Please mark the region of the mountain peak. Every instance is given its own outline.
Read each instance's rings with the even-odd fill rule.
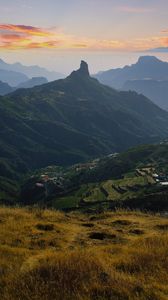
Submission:
[[[79,71],[84,75],[85,75],[89,76],[89,72],[88,65],[85,61],[82,60],[80,65],[80,69],[77,71]]]
[[[70,77],[74,76],[78,75],[77,76],[79,75],[83,77],[88,77],[90,76],[89,72],[88,65],[85,61],[82,60],[80,66],[80,68],[78,70],[74,71],[70,74]]]
[[[138,60],[138,63],[153,63],[160,62],[160,61],[157,57],[153,56],[140,56]]]

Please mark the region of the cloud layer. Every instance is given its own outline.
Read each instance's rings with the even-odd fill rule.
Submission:
[[[151,48],[168,47],[168,30],[163,30],[158,36],[145,38],[136,38],[132,40],[128,40],[124,39],[123,40],[103,39],[76,37],[72,35],[68,35],[54,28],[46,29],[38,27],[22,25],[6,24],[0,24],[0,49],[3,50],[36,49],[46,48],[49,49],[76,49],[99,50],[124,51],[141,51],[151,49]]]

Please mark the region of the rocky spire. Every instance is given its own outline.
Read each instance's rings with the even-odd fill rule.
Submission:
[[[89,72],[88,65],[85,61],[82,60],[80,65],[80,69],[78,71],[82,74],[86,76],[89,76]]]
[[[74,76],[78,76],[79,75],[83,77],[88,77],[90,76],[88,68],[88,64],[84,61],[82,59],[80,66],[80,67],[77,71],[73,71],[70,75],[70,77]]]

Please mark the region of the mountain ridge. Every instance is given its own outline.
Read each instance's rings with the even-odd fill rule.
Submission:
[[[44,77],[32,77],[32,78],[27,80],[23,82],[22,82],[16,86],[10,86],[9,84],[2,81],[0,81],[0,95],[3,96],[13,92],[19,89],[28,88],[33,88],[33,87],[47,83],[48,83],[47,79]]]
[[[0,68],[0,81],[1,81],[5,83],[9,83],[8,84],[13,87],[16,86],[21,83],[28,80],[29,78],[24,74],[20,72],[8,70],[5,70]]]
[[[58,72],[53,71],[49,71],[46,69],[37,65],[29,66],[22,65],[21,63],[17,63],[9,64],[4,61],[5,60],[0,59],[0,69],[2,69],[8,71],[12,71],[22,73],[26,75],[28,77],[47,77],[48,80],[51,81],[64,77],[64,75]]]
[[[6,94],[7,94],[13,91],[13,89],[9,84],[2,81],[0,81],[0,95],[3,96]]]
[[[101,83],[106,84],[114,88],[121,89],[122,89],[125,82],[129,80],[142,79],[151,78],[149,79],[162,80],[168,80],[168,63],[160,60],[154,56],[141,56],[136,63],[129,66],[126,66],[122,68],[112,69],[99,73],[94,75],[94,77],[98,79]]]
[[[131,90],[144,95],[150,99],[157,105],[163,109],[167,111],[168,111],[168,80],[155,80],[151,79],[145,80],[141,79],[143,80],[127,80],[123,86],[123,90],[127,91]]]
[[[69,165],[114,152],[118,152],[138,144],[155,142],[167,137],[168,131],[168,113],[159,108],[146,98],[133,92],[119,92],[99,83],[97,79],[90,77],[87,64],[83,62],[78,70],[71,73],[66,79],[62,79],[29,89],[24,89],[18,90],[5,97],[0,97],[0,166],[2,176],[15,177],[15,172],[24,173],[34,169],[44,167],[51,164],[62,165]]]

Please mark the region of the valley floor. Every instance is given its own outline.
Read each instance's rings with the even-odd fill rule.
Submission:
[[[104,299],[123,300],[168,300],[168,219],[158,215],[127,211],[108,212],[100,214],[89,215],[77,213],[71,213],[67,214],[52,210],[43,210],[36,208],[12,208],[0,207],[0,288],[1,300],[89,300]]]

